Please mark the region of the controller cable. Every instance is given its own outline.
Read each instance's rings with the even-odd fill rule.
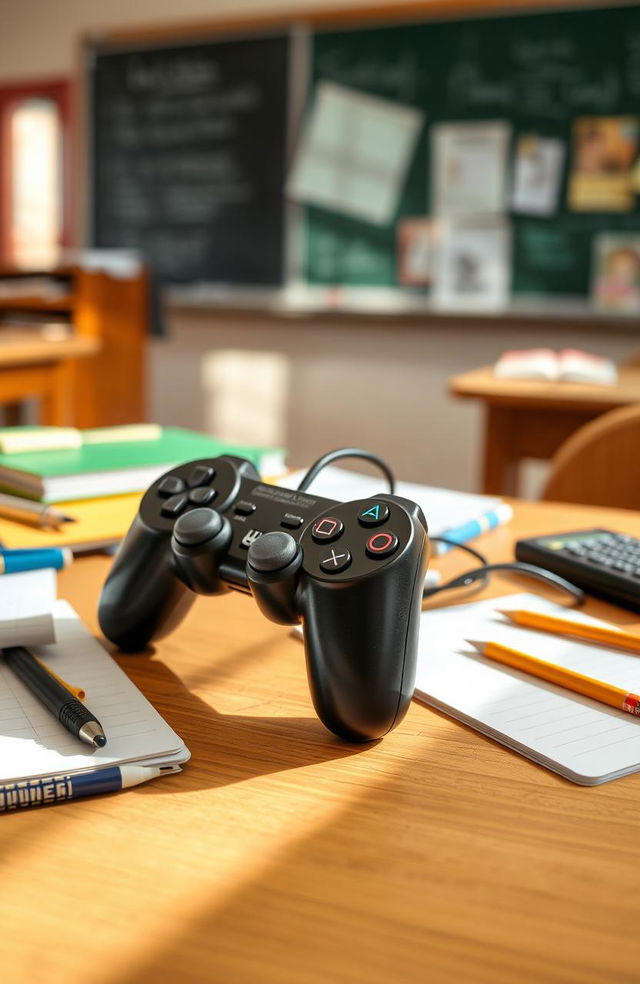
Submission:
[[[537,566],[518,561],[498,563],[489,563],[488,559],[479,551],[465,544],[460,544],[444,536],[430,537],[431,542],[443,544],[449,547],[461,550],[477,559],[481,566],[457,576],[442,585],[426,588],[423,592],[423,602],[441,592],[461,588],[473,587],[474,591],[483,589],[488,583],[490,573],[499,571],[532,577],[544,583],[569,594],[575,604],[583,604],[586,595],[581,589],[562,577]],[[387,479],[390,493],[394,494],[395,482],[393,472],[384,460],[372,453],[359,448],[342,448],[328,452],[313,463],[302,479],[298,487],[298,491],[306,491],[321,471],[333,462],[345,458],[359,458],[370,462],[377,466]]]

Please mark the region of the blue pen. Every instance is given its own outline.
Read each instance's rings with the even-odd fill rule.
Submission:
[[[0,549],[0,574],[8,574],[36,570],[46,568],[52,568],[60,570],[68,566],[72,560],[72,554],[70,549],[66,547],[53,547],[49,548],[27,549]]]
[[[144,766],[127,764],[119,767],[111,767],[73,775],[60,775],[14,782],[0,785],[0,814],[38,806],[64,802],[86,796],[112,792],[140,784],[163,775],[181,771],[180,766],[175,765],[157,766]]]
[[[458,544],[463,544],[481,534],[509,522],[514,514],[511,506],[505,503],[501,503],[494,509],[487,512],[480,517],[450,529],[442,531],[441,535]],[[441,555],[453,548],[446,544],[439,544],[437,546],[437,554]]]

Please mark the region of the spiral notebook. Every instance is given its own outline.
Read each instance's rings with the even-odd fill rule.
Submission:
[[[415,699],[434,707],[542,765],[581,785],[596,785],[640,770],[640,719],[527,674],[485,659],[467,645],[465,639],[498,642],[638,694],[640,690],[640,657],[597,645],[524,628],[508,623],[496,609],[525,609],[556,614],[589,624],[607,624],[580,612],[556,605],[532,594],[525,593],[469,604],[422,612]]]
[[[0,659],[0,784],[55,775],[72,775],[77,772],[125,764],[179,767],[191,756],[184,743],[159,714],[101,645],[87,630],[68,602],[54,601],[51,608],[54,624],[56,643],[31,648],[59,677],[86,690],[86,704],[101,723],[108,739],[105,748],[91,748],[72,736],[32,694]]]

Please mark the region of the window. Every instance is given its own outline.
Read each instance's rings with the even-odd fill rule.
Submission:
[[[38,265],[54,260],[59,247],[70,244],[69,160],[69,86],[67,82],[48,82],[16,86],[0,87],[0,180],[2,191],[0,214],[0,244],[3,261],[22,265]]]

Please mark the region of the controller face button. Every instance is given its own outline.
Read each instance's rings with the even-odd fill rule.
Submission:
[[[250,515],[255,512],[257,507],[254,503],[248,501],[242,500],[244,501],[238,501],[235,505],[235,514],[245,516]]]
[[[248,552],[248,563],[254,570],[262,572],[273,572],[287,567],[296,557],[298,550],[297,544],[291,535],[283,532],[269,532],[260,537],[253,542]]]
[[[174,528],[174,537],[181,544],[187,546],[197,545],[208,541],[218,534],[223,526],[223,521],[219,514],[213,510],[206,508],[200,508],[191,511],[178,519]]]
[[[194,505],[203,506],[207,505],[213,501],[217,494],[216,490],[204,486],[192,489],[189,493],[189,502]]]
[[[369,556],[377,558],[389,556],[397,549],[399,541],[397,536],[390,532],[378,532],[370,537],[366,545],[366,551]]]
[[[358,522],[365,527],[373,527],[383,524],[389,517],[389,508],[384,502],[372,502],[363,508],[357,515]]]
[[[215,469],[209,466],[199,465],[192,469],[187,481],[189,488],[193,488],[206,485],[215,477]]]
[[[343,571],[348,568],[351,563],[352,558],[350,552],[346,549],[341,552],[337,553],[335,549],[332,549],[329,555],[322,560],[320,564],[320,568],[324,573],[333,574]]]
[[[180,515],[180,514],[187,505],[188,500],[185,494],[180,493],[172,496],[162,505],[161,513],[163,516],[172,518]]]
[[[319,543],[326,542],[330,542],[338,538],[342,533],[344,529],[344,524],[340,519],[333,517],[326,517],[315,522],[312,528],[311,534],[314,541]]]
[[[281,527],[288,529],[298,529],[303,525],[304,521],[303,517],[289,513],[285,513],[280,523]]]
[[[176,495],[184,490],[185,484],[183,480],[174,476],[166,476],[160,483],[157,489],[157,493],[164,498]]]

